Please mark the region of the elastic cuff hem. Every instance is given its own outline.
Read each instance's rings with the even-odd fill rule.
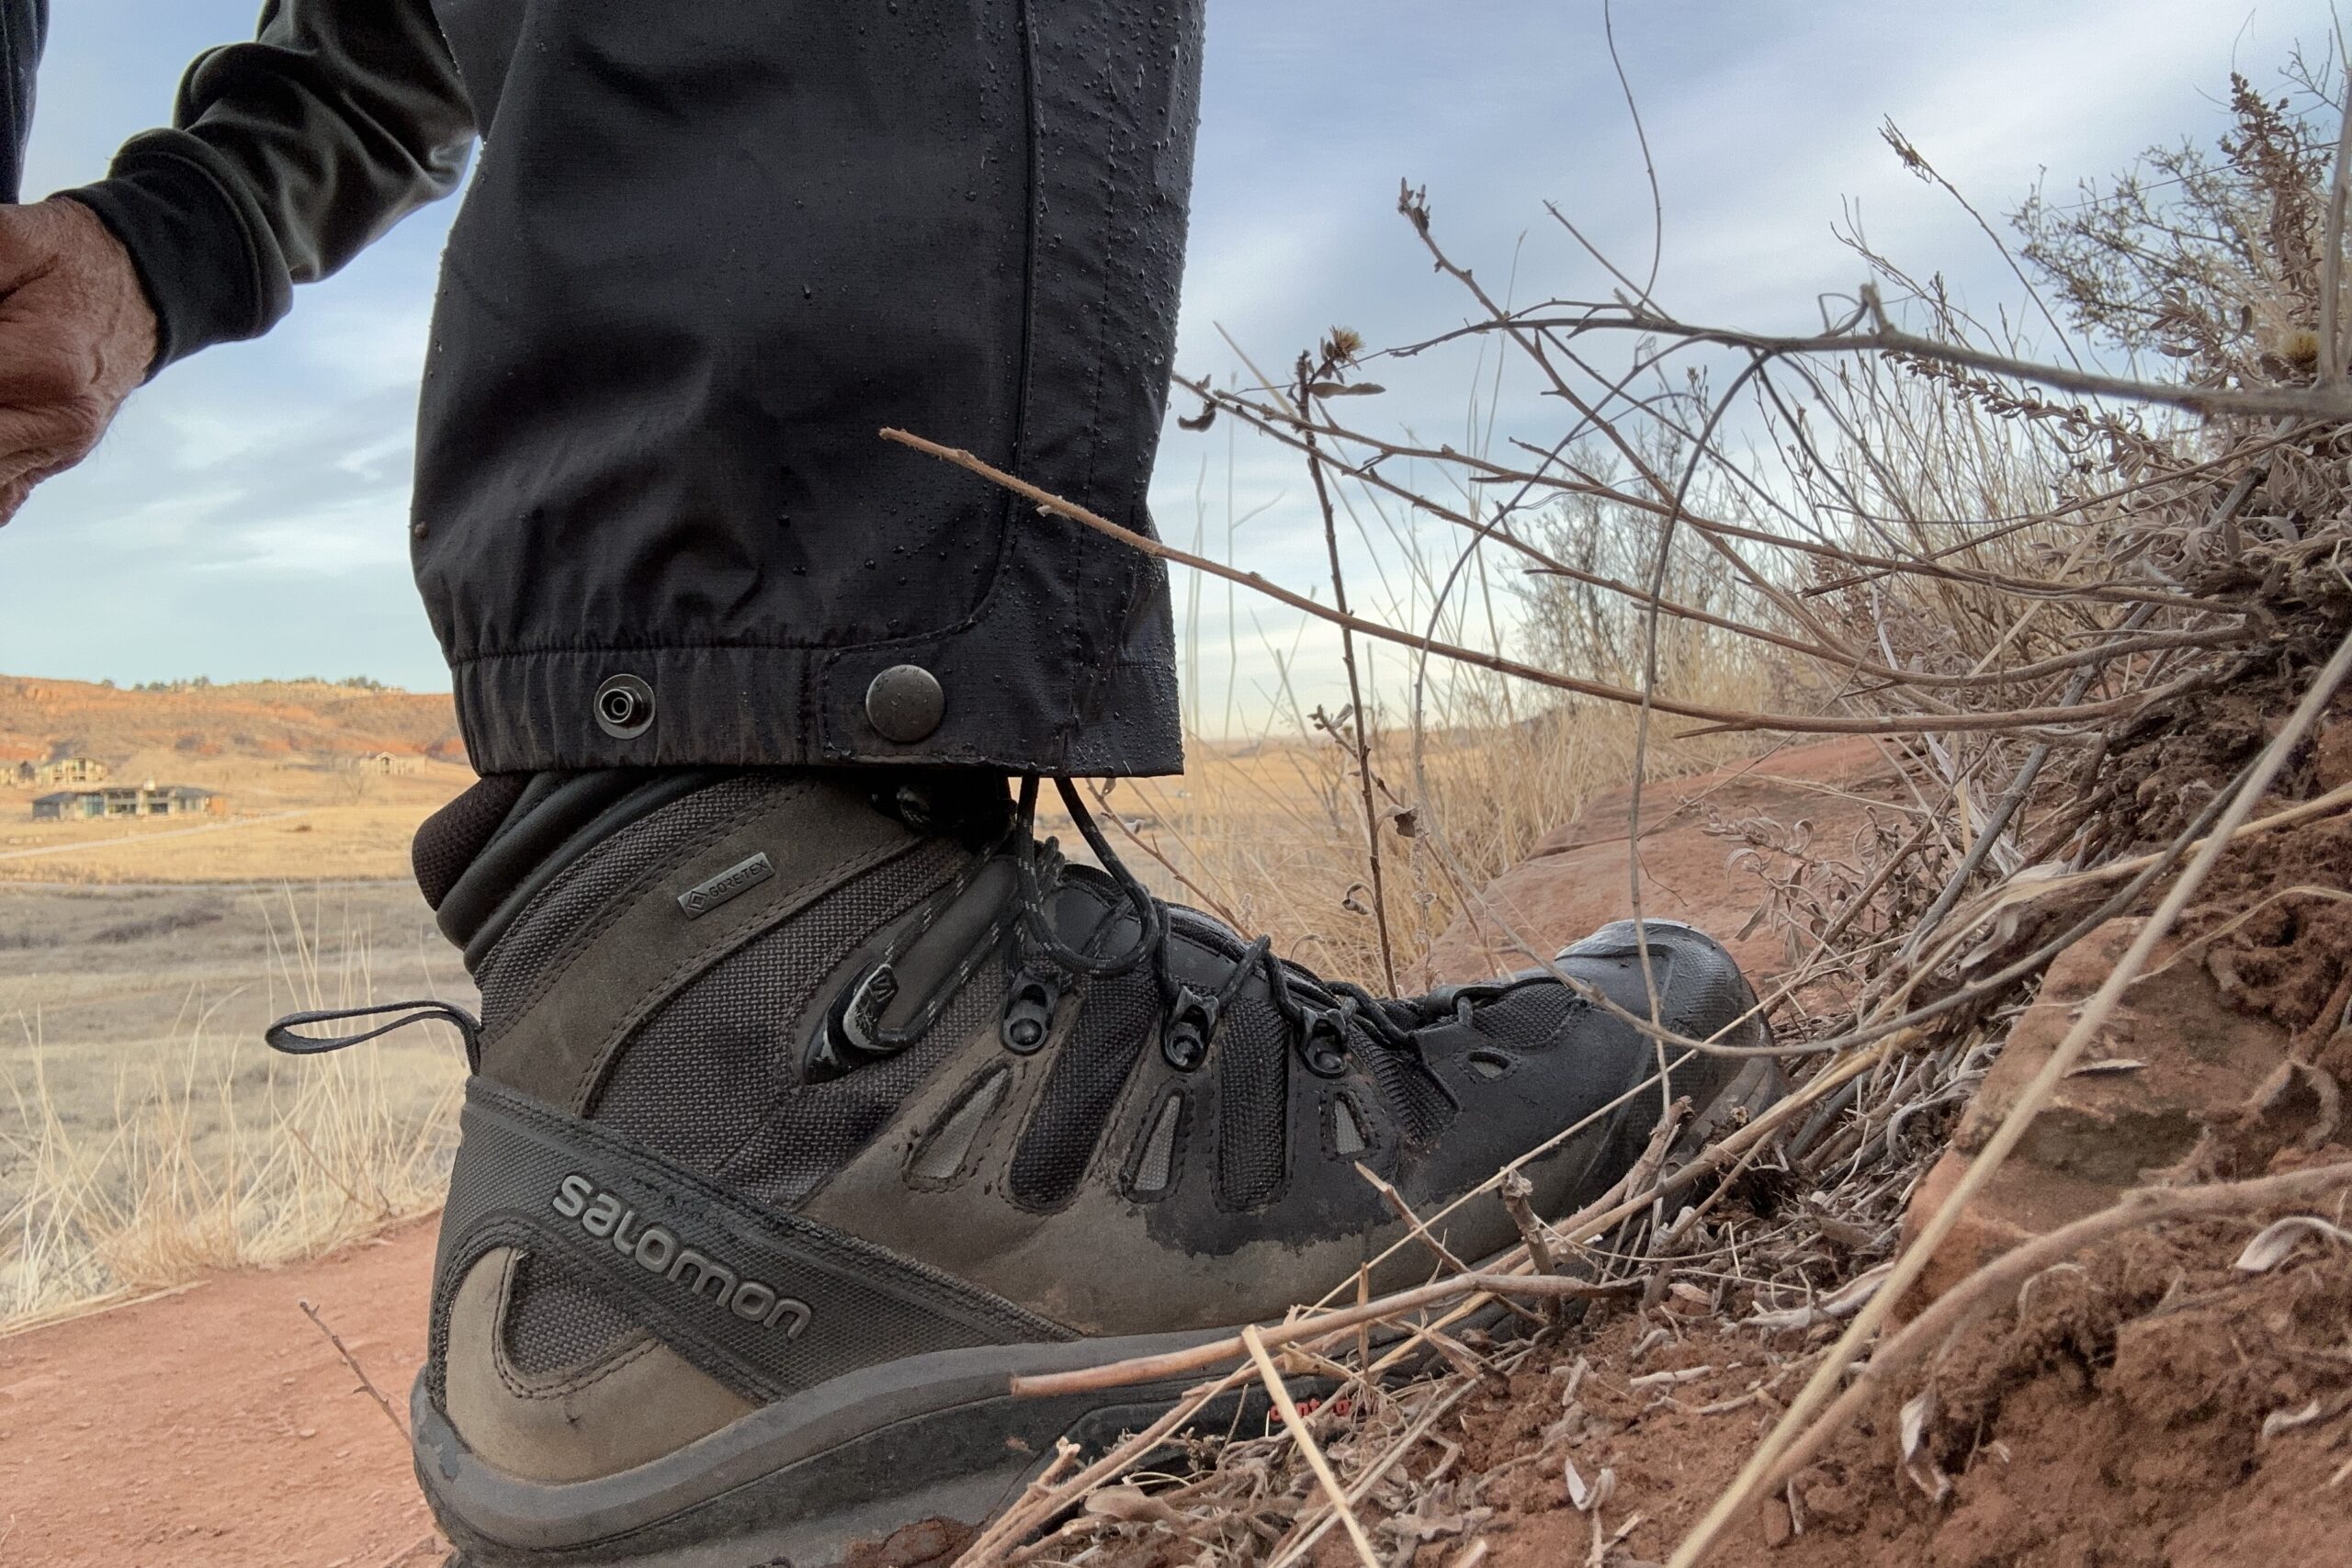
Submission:
[[[244,217],[233,197],[200,161],[171,148],[134,143],[119,156],[107,179],[55,194],[88,207],[126,248],[156,317],[157,350],[147,375],[213,344],[257,337],[285,313],[288,288],[269,288]]]
[[[1048,671],[1014,670],[1000,654],[973,664],[972,644],[951,636],[925,643],[840,650],[751,646],[562,649],[458,660],[452,669],[458,717],[469,759],[479,773],[641,766],[795,766],[871,763],[953,765],[1086,777],[1161,775],[1183,769],[1173,671],[1156,661],[1112,665],[1095,716],[1076,721],[1067,677]],[[865,700],[876,673],[911,663],[932,671],[944,694],[935,730],[919,739],[894,742],[874,729]],[[618,684],[633,693],[618,724],[600,718],[601,696]]]

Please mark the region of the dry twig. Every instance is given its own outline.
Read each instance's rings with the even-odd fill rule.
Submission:
[[[381,1390],[374,1383],[340,1337],[324,1320],[316,1307],[306,1299],[297,1301],[300,1309],[322,1333],[356,1380],[359,1392],[365,1392],[373,1401],[405,1444],[411,1438],[408,1427]]]

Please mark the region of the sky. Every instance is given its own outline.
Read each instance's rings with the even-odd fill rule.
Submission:
[[[1832,226],[1858,215],[1874,247],[1943,272],[1966,302],[2006,299],[2015,288],[2005,262],[1955,203],[1903,171],[1877,135],[1888,117],[1984,211],[2005,211],[2045,175],[2055,187],[2115,172],[2148,143],[2217,137],[2231,69],[2267,81],[2297,41],[2326,52],[2334,18],[2319,0],[1617,0],[1613,31],[1664,197],[1658,299],[1684,319],[1801,332],[1818,326],[1823,295],[1851,291],[1862,271]],[[1212,0],[1179,369],[1220,379],[1245,374],[1228,338],[1273,372],[1337,322],[1377,344],[1408,342],[1460,323],[1464,307],[1395,211],[1399,179],[1425,187],[1447,248],[1515,299],[1605,296],[1609,280],[1544,212],[1549,200],[1623,263],[1646,265],[1654,220],[1641,150],[1608,50],[1600,0]],[[454,202],[416,213],[335,278],[299,290],[294,313],[261,342],[216,348],[173,367],[131,400],[97,453],[41,489],[0,536],[0,671],[96,680],[366,675],[418,690],[447,689],[447,677],[408,574],[405,531],[413,406],[437,262]],[[167,115],[176,76],[196,51],[251,28],[255,0],[62,0],[42,77],[26,191],[35,195],[99,175],[113,145]],[[1152,496],[1162,534],[1225,553],[1229,517],[1242,564],[1307,591],[1329,569],[1303,471],[1222,423],[1204,435],[1169,426]],[[1178,614],[1196,626],[1194,714],[1210,732],[1265,712],[1279,653],[1315,702],[1337,677],[1332,641],[1293,614],[1194,589],[1178,573]],[[1482,370],[1474,356],[1411,377],[1360,421],[1458,441]],[[1378,538],[1347,542],[1369,584],[1379,581]],[[1524,409],[1533,389],[1498,382],[1478,396]]]

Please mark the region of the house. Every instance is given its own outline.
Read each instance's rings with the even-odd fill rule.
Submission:
[[[420,773],[424,760],[416,755],[378,751],[356,756],[347,763],[350,768],[364,774],[383,775],[403,775]]]
[[[103,784],[108,777],[110,770],[105,762],[85,756],[73,756],[42,761],[22,761],[14,766],[12,782],[19,787],[68,786]]]
[[[57,791],[36,796],[31,803],[31,816],[38,820],[70,820],[226,814],[228,798],[218,792],[192,785],[159,785],[152,781],[138,786],[118,785],[88,789]]]

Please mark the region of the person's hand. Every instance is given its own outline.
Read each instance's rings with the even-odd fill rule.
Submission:
[[[156,349],[156,323],[128,253],[89,209],[67,197],[0,208],[0,525],[14,515],[35,484],[75,464],[95,447],[124,399],[143,380]]]

